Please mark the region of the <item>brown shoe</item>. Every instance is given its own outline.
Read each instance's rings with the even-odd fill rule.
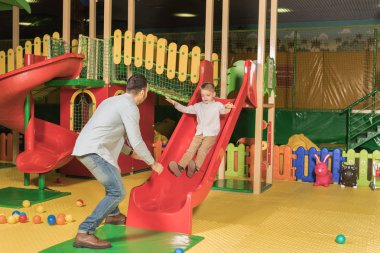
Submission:
[[[178,165],[175,161],[171,161],[169,164],[169,169],[174,175],[178,177],[181,176],[182,172],[185,169],[182,166]]]
[[[198,173],[198,169],[194,161],[192,160],[190,160],[190,161],[187,168],[187,175],[189,178],[193,177],[193,176],[197,171]]]
[[[110,242],[103,240],[101,240],[94,235],[92,234],[81,233],[77,233],[77,234],[74,241],[73,246],[77,248],[90,248],[99,249],[110,248],[111,246]]]
[[[118,215],[112,216],[107,216],[105,220],[105,224],[122,225],[126,225],[126,216],[124,214],[120,213]]]

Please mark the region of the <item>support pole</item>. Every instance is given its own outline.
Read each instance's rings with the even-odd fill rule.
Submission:
[[[205,60],[211,61],[212,60],[213,42],[213,29],[214,9],[214,0],[206,0],[206,8],[205,37]]]
[[[293,75],[292,92],[292,110],[295,109],[296,97],[295,98],[296,92],[296,77],[297,59],[297,39],[298,35],[297,31],[294,31],[294,37],[293,42],[294,40],[293,57]]]
[[[377,56],[378,38],[378,31],[376,27],[374,30],[374,41],[373,64],[373,68],[372,87],[372,93],[376,88],[376,81],[377,61]],[[372,99],[372,113],[375,113],[376,109],[376,94],[373,94]]]
[[[132,34],[133,38],[135,34],[135,0],[128,0],[128,29]],[[127,77],[129,78],[132,74],[131,66],[128,66],[127,71]]]
[[[89,37],[92,38],[96,38],[96,0],[90,0],[89,3]]]
[[[19,44],[19,12],[20,12],[18,7],[13,6],[12,11],[12,47],[15,52],[16,52],[16,49]]]
[[[110,64],[110,55],[112,47],[111,42],[112,17],[112,0],[107,0],[105,1],[104,2],[104,43],[105,43],[104,47],[104,51],[103,72],[103,79],[107,85],[110,83],[110,73],[111,69]]]
[[[266,178],[266,184],[272,184],[273,180],[273,154],[274,140],[275,118],[275,95],[273,90],[268,99],[269,106],[268,111],[268,120],[271,130],[268,134],[272,135],[266,140],[271,143],[269,143],[267,152],[269,154],[267,158],[268,160],[268,164]],[[277,14],[278,0],[271,0],[271,6],[270,29],[270,56],[274,61],[275,65],[276,63],[277,39]]]
[[[260,155],[262,151],[262,131],[263,109],[263,93],[264,71],[265,44],[266,26],[266,13],[267,7],[266,0],[259,0],[259,7],[258,30],[258,40],[257,63],[257,105],[255,119],[255,152],[254,167],[254,171],[253,194],[260,194],[261,190],[261,170],[262,156]]]
[[[24,128],[25,132],[24,139],[24,145],[26,150],[27,148],[27,144],[26,135],[27,137],[26,131],[28,124],[30,120],[31,112],[31,101],[30,94],[28,94],[25,99],[24,106]],[[24,186],[29,186],[30,184],[30,174],[28,173],[24,173]]]
[[[14,6],[13,5],[12,12],[12,47],[15,52],[17,47],[20,43],[19,42],[19,8]],[[13,144],[12,143],[13,147],[12,153],[13,161],[12,161],[15,165],[16,161],[16,157],[18,156],[19,152],[19,133],[15,131],[12,131],[13,136],[12,140]]]
[[[128,0],[128,30],[131,31],[133,36],[134,36],[135,32],[135,0]]]
[[[229,0],[223,0],[222,15],[222,33],[221,56],[221,81],[220,86],[221,90],[220,97],[222,98],[226,98],[227,96],[226,91],[227,93],[227,79],[228,57],[228,52],[229,18]],[[225,157],[223,158],[221,162],[219,169],[218,175],[218,179],[224,179],[225,169],[226,164]]]
[[[68,52],[70,51],[70,47],[71,43],[70,38],[70,32],[71,12],[71,0],[63,0],[63,7],[62,26],[62,36],[64,43],[65,47],[65,51]]]

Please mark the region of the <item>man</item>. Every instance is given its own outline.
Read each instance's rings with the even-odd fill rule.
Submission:
[[[124,199],[126,192],[121,179],[120,171],[117,161],[118,157],[121,152],[131,155],[131,157],[140,159],[147,163],[153,170],[160,174],[164,167],[159,163],[155,161],[148,149],[141,136],[139,125],[140,114],[137,106],[145,101],[148,91],[147,81],[143,75],[133,75],[128,79],[126,89],[126,94],[108,98],[101,103],[91,118],[82,130],[77,140],[74,148],[73,155],[84,164],[100,183],[105,187],[106,195],[97,206],[90,216],[87,217],[84,222],[80,224],[74,243],[74,247],[97,248],[108,248],[112,245],[107,241],[98,239],[94,234],[96,229],[104,219],[106,224],[124,225],[126,221],[125,215],[121,214],[118,205]],[[125,140],[128,140],[131,147],[125,146]]]

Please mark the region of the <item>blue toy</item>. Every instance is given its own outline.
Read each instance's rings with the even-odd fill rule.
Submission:
[[[48,224],[51,225],[55,225],[56,223],[56,217],[53,215],[49,215],[47,219],[48,220]]]
[[[342,234],[338,234],[336,237],[335,241],[339,244],[344,244],[346,240],[345,236]]]
[[[175,253],[184,253],[184,250],[181,248],[176,248],[174,252]]]

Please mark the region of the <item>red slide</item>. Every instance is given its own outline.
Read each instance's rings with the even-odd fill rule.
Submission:
[[[230,113],[221,117],[221,129],[216,143],[206,158],[199,172],[194,175],[191,179],[186,176],[185,171],[181,177],[175,177],[168,169],[169,162],[173,160],[178,162],[189,146],[192,139],[195,134],[196,126],[196,119],[195,115],[184,114],[178,124],[162,156],[161,162],[165,168],[161,175],[154,173],[143,185],[133,188],[130,197],[127,222],[128,226],[145,228],[155,230],[177,232],[191,234],[192,228],[192,209],[201,203],[206,197],[213,183],[220,164],[242,108],[246,103],[247,96],[257,93],[248,90],[256,90],[255,63],[246,60],[244,68],[245,72],[244,79],[236,99],[216,99],[224,104],[232,101],[235,107]],[[212,82],[213,78],[212,71],[212,63],[203,60],[201,67],[201,76],[200,81],[188,105],[194,104],[201,100],[199,92],[200,85],[204,82]],[[248,100],[253,102],[253,98]]]
[[[65,79],[69,79],[76,78],[81,71],[83,55],[69,53],[43,61],[0,75],[0,124],[6,127],[21,133],[25,133],[25,136],[31,140],[27,142],[26,151],[22,153],[17,157],[16,164],[20,171],[27,173],[45,173],[64,165],[71,159],[71,153],[78,134],[54,124],[34,118],[33,113],[25,132],[24,129],[24,102],[26,97],[32,89],[48,81],[56,78]]]

